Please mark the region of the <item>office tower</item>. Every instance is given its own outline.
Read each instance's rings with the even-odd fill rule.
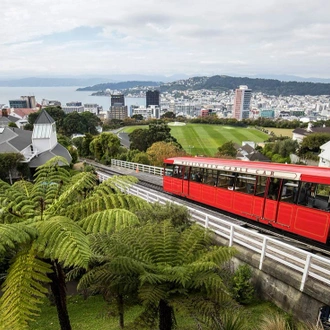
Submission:
[[[251,96],[251,89],[248,89],[248,86],[244,85],[240,85],[238,89],[236,89],[235,94],[233,110],[233,118],[240,120],[249,118],[249,112]]]
[[[9,100],[9,104],[10,108],[29,108],[31,109],[36,107],[36,103],[35,96],[21,96],[20,99],[13,100]]]
[[[112,95],[111,96],[111,107],[116,105],[119,106],[124,106],[125,104],[125,98],[123,94],[114,94]]]
[[[160,92],[157,90],[148,90],[146,93],[146,107],[148,107],[152,105],[157,106],[161,105],[160,104]]]
[[[117,103],[116,105],[110,107],[110,111],[108,113],[108,119],[114,119],[123,120],[128,117],[128,110],[127,106],[121,105]]]

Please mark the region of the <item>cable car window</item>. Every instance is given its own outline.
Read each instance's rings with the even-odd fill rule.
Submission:
[[[310,195],[308,198],[307,202],[307,206],[315,208],[326,211],[330,211],[330,185],[320,184],[313,184],[312,182],[310,189]]]
[[[208,185],[216,187],[217,185],[217,176],[218,172],[217,170],[207,169],[206,169],[204,173],[203,182],[204,183]]]
[[[301,182],[301,186],[299,192],[299,194],[297,200],[297,204],[300,205],[308,206],[312,207],[313,201],[312,202],[315,192],[315,184],[308,182]]]
[[[257,185],[255,191],[255,195],[259,197],[264,197],[266,189],[266,185],[268,178],[268,177],[259,176],[258,178],[257,176]]]
[[[182,178],[184,170],[184,166],[174,165],[173,172],[173,177],[178,178]]]
[[[165,170],[164,175],[167,176],[171,176],[172,178],[173,174],[173,167],[175,167],[171,164],[165,164]]]
[[[252,175],[246,174],[242,175],[238,175],[236,182],[235,190],[237,190],[241,192],[253,195],[254,193],[255,188],[256,184],[256,177]]]
[[[190,178],[192,181],[199,182],[203,182],[203,169],[195,167],[194,166],[191,170],[191,173]]]
[[[298,181],[288,180],[284,180],[286,179],[282,180],[282,184],[281,195],[280,200],[284,202],[291,203],[295,203],[297,197],[298,189]]]
[[[218,182],[218,187],[224,188],[226,189],[233,190],[234,188],[236,176],[236,174],[235,172],[219,171]]]
[[[276,178],[270,178],[269,181],[267,196],[268,199],[276,200],[277,202],[279,193],[280,187],[280,179]]]

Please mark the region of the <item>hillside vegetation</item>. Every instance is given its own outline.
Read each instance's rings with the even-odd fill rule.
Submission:
[[[185,90],[189,89],[198,90],[204,89],[224,91],[236,89],[240,85],[247,85],[254,92],[261,92],[270,95],[281,96],[296,95],[328,95],[330,92],[330,83],[298,82],[294,81],[286,82],[273,79],[249,78],[245,77],[235,77],[220,75],[209,77],[196,77],[165,84],[161,85],[160,92],[169,92],[175,90]]]

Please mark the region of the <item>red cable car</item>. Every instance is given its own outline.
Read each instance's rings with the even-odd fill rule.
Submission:
[[[330,169],[320,167],[260,162],[250,162],[226,159],[197,157],[175,157],[164,160],[163,190],[239,215],[305,237],[327,244],[330,238],[329,230],[330,192]]]

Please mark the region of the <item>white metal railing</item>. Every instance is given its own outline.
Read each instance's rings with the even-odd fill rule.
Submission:
[[[129,169],[146,173],[159,176],[163,176],[163,168],[161,167],[151,166],[137,163],[129,162],[113,159],[111,161],[111,166],[117,166]]]
[[[236,244],[254,252],[259,255],[259,269],[262,270],[263,264],[266,258],[270,259],[287,267],[292,269],[301,274],[300,291],[303,291],[307,278],[312,278],[330,286],[330,260],[324,257],[318,256],[277,240],[242,227],[190,207],[188,207],[192,219],[206,228],[209,228],[219,236],[228,240],[228,246]],[[171,199],[160,195],[159,193],[154,193],[143,188],[134,185],[129,188],[127,192],[133,195],[138,196],[151,203],[158,202],[162,204],[169,202],[178,203]],[[110,177],[110,176],[100,172],[97,172],[101,181]]]

